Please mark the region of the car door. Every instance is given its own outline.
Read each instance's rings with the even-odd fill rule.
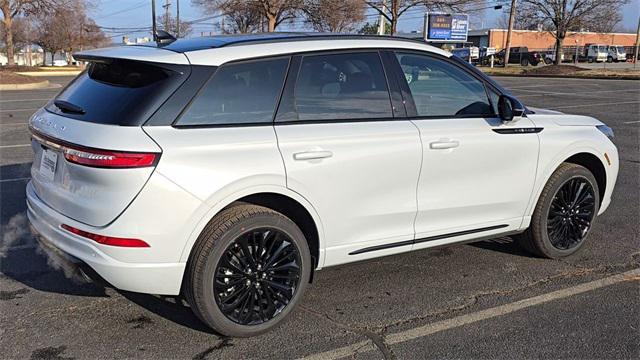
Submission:
[[[306,54],[294,57],[276,119],[275,127],[280,151],[285,165],[288,187],[305,197],[315,208],[321,219],[324,232],[325,266],[410,250],[414,234],[413,225],[417,209],[415,196],[421,160],[421,145],[417,128],[407,119],[394,119],[394,111],[404,117],[404,109],[398,92],[391,87],[397,87],[397,83],[387,83],[380,55],[377,51],[346,52]],[[405,246],[392,247],[388,244],[406,241]]]
[[[532,190],[537,165],[538,149],[537,127],[526,117],[504,125],[496,114],[497,92],[457,62],[447,58],[412,52],[396,52],[395,56],[407,99],[407,112],[420,131],[423,149],[423,162],[417,191],[418,211],[415,224],[416,236],[416,248],[515,230],[520,227]]]

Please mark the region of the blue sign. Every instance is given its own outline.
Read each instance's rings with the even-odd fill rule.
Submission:
[[[453,41],[466,42],[468,33],[468,15],[458,14],[428,14],[428,22],[427,41]]]

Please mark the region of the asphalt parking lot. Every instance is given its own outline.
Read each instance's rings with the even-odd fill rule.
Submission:
[[[500,77],[500,81],[527,105],[598,117],[614,129],[622,162],[611,208],[597,220],[589,241],[577,255],[560,260],[537,259],[524,253],[508,238],[405,254],[320,271],[298,309],[287,323],[270,333],[251,339],[223,339],[203,326],[180,299],[123,292],[102,284],[83,281],[72,268],[65,268],[48,259],[36,245],[26,226],[24,191],[32,158],[26,121],[30,115],[60,89],[0,92],[0,223],[3,227],[0,242],[0,358],[64,359],[79,358],[190,358],[194,359],[251,358],[349,357],[354,358],[582,358],[603,359],[640,357],[640,193],[640,81],[522,78]],[[62,85],[71,79],[59,77],[49,79]]]

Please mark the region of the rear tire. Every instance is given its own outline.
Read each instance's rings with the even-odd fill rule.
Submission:
[[[202,232],[194,246],[185,274],[185,296],[196,316],[207,325],[222,335],[236,337],[254,336],[268,331],[281,324],[300,300],[308,284],[312,265],[309,249],[305,237],[296,224],[282,214],[264,207],[247,204],[242,204],[226,209],[212,219]]]
[[[521,66],[525,67],[529,65],[529,60],[525,58],[526,59],[522,59],[520,63],[521,65]]]
[[[558,258],[568,256],[579,250],[584,243],[590,231],[600,205],[599,193],[596,180],[590,171],[579,165],[568,163],[562,163],[554,172],[543,189],[533,214],[530,226],[526,231],[516,237],[517,242],[527,251],[537,256],[549,258]]]

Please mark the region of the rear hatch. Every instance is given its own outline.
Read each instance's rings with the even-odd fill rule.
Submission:
[[[91,60],[86,71],[81,74],[44,108],[38,111],[30,121],[34,159],[31,171],[33,186],[38,197],[56,211],[79,222],[94,226],[105,226],[118,217],[134,199],[151,175],[161,156],[161,149],[143,130],[142,125],[185,80],[189,76],[190,68],[185,58],[182,64],[171,64],[121,58],[116,48],[111,58],[105,49],[88,55],[76,55],[76,59]],[[155,55],[154,51],[169,52],[165,50],[149,49],[151,55]],[[164,59],[172,57],[162,53]]]

